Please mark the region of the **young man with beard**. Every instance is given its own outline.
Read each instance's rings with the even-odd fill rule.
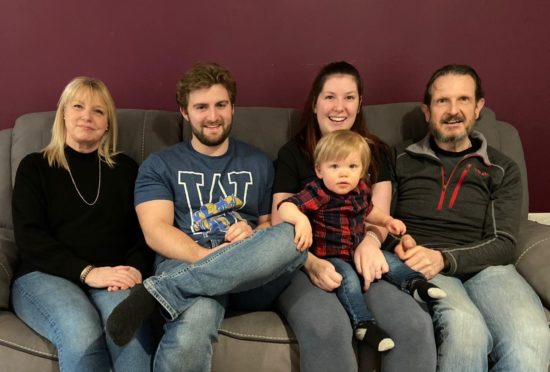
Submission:
[[[517,237],[521,203],[521,179],[518,167],[512,160],[488,145],[483,135],[473,129],[485,102],[479,76],[471,66],[447,65],[436,71],[427,85],[424,98],[423,111],[429,126],[429,133],[424,139],[407,147],[397,148],[395,163],[397,193],[395,216],[406,223],[408,235],[404,236],[396,247],[395,252],[412,269],[420,272],[448,294],[447,298],[434,302],[431,307],[438,346],[438,371],[485,371],[489,369],[501,371],[546,371],[549,357],[550,334],[539,298],[512,265],[514,249]]]
[[[210,371],[213,343],[218,337],[217,330],[223,318],[231,291],[231,303],[238,303],[243,310],[258,310],[268,307],[287,285],[293,272],[303,264],[307,255],[298,251],[293,241],[293,227],[285,223],[269,229],[273,170],[272,163],[268,156],[251,146],[229,137],[233,119],[236,85],[228,70],[216,64],[197,64],[185,73],[177,87],[177,99],[181,113],[192,128],[192,139],[149,156],[140,168],[135,188],[135,202],[137,214],[147,242],[157,253],[155,276],[147,279],[133,291],[131,295],[113,311],[107,323],[107,331],[115,342],[121,345],[127,343],[140,323],[160,304],[167,321],[154,361],[154,371]]]

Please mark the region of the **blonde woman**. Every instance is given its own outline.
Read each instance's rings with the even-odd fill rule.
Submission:
[[[144,242],[133,207],[133,188],[138,166],[130,157],[116,152],[117,124],[114,102],[105,84],[101,80],[85,77],[76,77],[66,86],[60,98],[52,130],[52,140],[42,152],[30,154],[23,159],[17,171],[12,202],[15,236],[19,251],[20,264],[16,272],[12,292],[12,301],[16,314],[34,330],[49,340],[57,347],[60,371],[150,370],[152,349],[147,324],[143,327],[132,342],[124,347],[117,346],[104,335],[104,322],[115,306],[128,296],[130,288],[141,282],[150,267],[149,251]]]

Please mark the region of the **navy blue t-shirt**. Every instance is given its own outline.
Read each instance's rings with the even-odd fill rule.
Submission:
[[[169,200],[174,203],[175,217],[175,226],[187,234],[200,245],[207,247],[214,245],[210,242],[223,242],[227,228],[242,219],[248,221],[253,227],[257,225],[259,216],[270,214],[271,205],[271,195],[274,172],[272,162],[267,155],[249,144],[230,138],[228,150],[223,156],[209,156],[196,152],[188,141],[177,144],[166,149],[150,155],[140,167],[135,187],[135,205],[152,200]]]

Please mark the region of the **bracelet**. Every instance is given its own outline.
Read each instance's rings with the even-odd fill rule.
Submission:
[[[86,278],[91,271],[96,267],[92,265],[87,265],[83,270],[80,275],[80,280],[83,284],[84,283]]]
[[[378,248],[379,248],[383,245],[382,244],[380,240],[376,234],[372,231],[367,231],[366,234],[366,236],[368,236],[372,239],[378,244]]]

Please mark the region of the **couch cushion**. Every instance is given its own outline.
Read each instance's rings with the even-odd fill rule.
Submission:
[[[520,138],[516,128],[506,122],[496,121],[494,113],[489,108],[483,109],[481,118],[476,125],[476,129],[483,133],[490,145],[505,154],[516,162],[519,168],[522,179],[522,202],[521,219],[526,220],[528,215],[529,205],[527,173],[523,150]]]
[[[11,155],[11,148],[12,128],[0,131],[0,174],[4,175],[0,179],[0,205],[5,207],[1,208],[0,213],[0,238],[10,235],[13,227],[11,211],[11,207],[6,207],[11,205],[12,189],[11,174],[11,163],[10,159]]]
[[[57,352],[55,347],[49,341],[42,337],[32,330],[11,312],[3,311],[0,314],[0,355],[4,354],[9,355],[8,359],[2,358],[2,368],[6,368],[6,363],[14,364],[19,359],[35,359],[38,361],[34,364],[41,366],[34,369],[30,368],[28,364],[25,364],[25,370],[38,370],[42,371],[46,370],[43,366],[45,361],[57,361]],[[8,368],[7,370],[17,370]]]
[[[13,239],[13,237],[7,239],[4,237],[0,236],[0,310],[8,310],[10,294],[10,286],[16,261],[17,249]]]
[[[237,371],[242,372],[271,371],[275,372],[282,371],[299,371],[299,348],[294,335],[287,323],[282,320],[275,312],[263,312],[241,313],[228,314],[224,320],[219,330],[219,340],[214,345],[214,352],[212,366],[212,371]]]
[[[515,262],[517,269],[539,295],[544,306],[550,309],[550,272],[549,268],[550,258],[550,226],[537,223],[533,221],[523,221],[521,224],[516,261]]]
[[[259,311],[257,312],[239,312],[227,314],[222,324],[219,329],[219,333],[233,338],[245,340],[258,341],[263,341],[273,343],[298,343],[293,332],[286,322],[284,322],[278,314],[270,311]],[[257,324],[262,324],[261,328],[257,327]]]
[[[13,131],[12,140],[11,163],[11,176],[13,185],[17,168],[21,160],[28,154],[33,152],[37,152],[44,148],[49,142],[51,138],[51,127],[55,116],[55,112],[43,112],[26,114],[17,118]]]
[[[390,146],[394,146],[406,140],[416,140],[422,138],[426,133],[427,129],[427,125],[419,104],[414,102],[405,103],[372,105],[367,106],[362,109],[370,132],[376,135]]]
[[[299,354],[297,342],[288,325],[275,312],[229,313],[221,325],[219,332],[219,340],[214,346],[213,371],[230,371],[249,372],[262,371],[299,370]],[[57,370],[57,351],[53,345],[28,327],[11,312],[0,312],[0,354],[9,357],[9,366],[13,365],[12,361],[25,360],[25,366],[34,365],[40,366],[37,370]]]
[[[151,153],[180,142],[182,139],[182,118],[180,113],[155,110],[123,109],[117,109],[119,128],[118,149],[131,157],[139,164]]]

